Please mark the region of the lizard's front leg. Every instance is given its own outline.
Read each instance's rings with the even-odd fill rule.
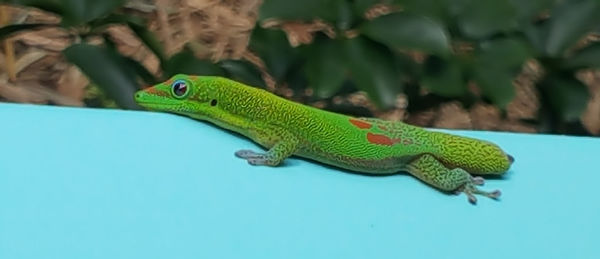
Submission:
[[[420,156],[408,164],[407,167],[408,172],[423,181],[431,185],[444,191],[454,191],[463,192],[467,195],[470,202],[474,204],[477,202],[475,194],[486,196],[495,199],[499,197],[501,193],[498,189],[490,192],[483,191],[477,188],[476,185],[482,185],[484,180],[480,177],[473,177],[466,171],[460,168],[449,169],[432,155],[428,154],[425,154]]]
[[[240,150],[234,153],[236,156],[247,160],[249,164],[256,165],[276,166],[283,162],[286,158],[290,156],[297,150],[299,142],[297,137],[285,130],[281,129],[265,129],[261,130],[254,131],[254,137],[257,142],[267,146],[272,146],[266,153],[261,153],[250,150]]]

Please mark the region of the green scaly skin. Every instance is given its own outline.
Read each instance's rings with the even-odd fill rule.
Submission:
[[[353,171],[377,175],[390,174],[406,171],[424,182],[444,191],[464,192],[472,203],[476,202],[475,194],[496,198],[500,195],[500,191],[485,192],[475,186],[483,184],[483,178],[474,175],[500,175],[507,171],[514,159],[493,143],[475,139],[430,131],[400,122],[387,121],[374,118],[355,118],[322,110],[290,101],[260,89],[252,87],[221,77],[177,75],[167,81],[137,92],[135,96],[136,102],[148,109],[185,115],[195,119],[208,121],[226,129],[240,133],[266,148],[267,152],[257,152],[250,150],[238,150],[235,155],[246,160],[253,165],[277,166],[290,156],[295,155]]]

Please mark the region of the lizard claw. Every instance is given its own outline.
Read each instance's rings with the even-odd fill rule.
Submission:
[[[253,151],[251,150],[240,150],[235,152],[235,156],[245,159],[258,158],[264,157],[264,155]]]
[[[247,160],[248,163],[252,165],[261,165],[265,164],[265,155],[260,153],[255,152],[251,150],[240,150],[235,152],[235,156]]]
[[[276,161],[270,158],[268,154],[261,153],[255,152],[251,150],[240,150],[236,152],[235,151],[235,156],[244,159],[251,165],[267,165],[272,166],[277,165]]]
[[[489,191],[491,192],[481,190],[476,187],[475,186],[475,182],[471,183],[467,183],[460,191],[461,191],[467,195],[468,199],[468,200],[471,204],[475,204],[477,203],[477,199],[475,195],[475,194],[485,196],[493,199],[497,199],[501,196],[501,191],[499,190]]]
[[[266,159],[262,158],[250,158],[246,161],[251,165],[264,165],[268,164]]]
[[[473,184],[478,185],[484,185],[485,181],[483,177],[477,176],[476,177],[472,177],[471,179]]]
[[[468,200],[471,204],[476,205],[477,201],[477,198],[471,193],[469,193],[465,192],[468,198]]]

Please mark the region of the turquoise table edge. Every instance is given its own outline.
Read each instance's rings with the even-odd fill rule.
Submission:
[[[477,206],[470,205],[464,196],[449,195],[435,190],[406,174],[383,177],[372,177],[350,173],[298,158],[291,158],[280,168],[254,167],[233,156],[234,151],[244,148],[258,149],[251,141],[208,124],[179,116],[151,112],[59,107],[0,103],[0,131],[4,137],[0,143],[0,258],[600,258],[598,243],[600,207],[597,188],[600,178],[596,168],[600,146],[599,138],[475,131],[447,131],[452,133],[489,140],[498,144],[516,158],[513,168],[503,177],[487,180],[485,188],[502,190],[503,195],[499,202],[481,197]]]

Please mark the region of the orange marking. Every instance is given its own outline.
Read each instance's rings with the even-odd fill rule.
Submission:
[[[152,88],[148,88],[144,90],[149,94],[160,96],[167,96],[170,94],[163,91],[161,91],[154,87],[150,87]]]
[[[388,131],[388,128],[382,125],[378,125],[378,126],[381,130]]]
[[[172,79],[170,79],[166,81],[163,83],[166,85],[170,85],[175,81]]]
[[[355,126],[361,129],[368,129],[372,127],[372,124],[370,123],[365,122],[361,120],[354,119],[350,119],[350,122]]]
[[[199,77],[195,75],[191,75],[190,77],[189,75],[189,79],[192,81],[196,81],[198,78]]]
[[[390,146],[394,144],[394,141],[388,137],[384,135],[374,134],[369,132],[368,134],[367,132],[367,140],[373,144],[388,145]]]
[[[370,143],[382,145],[386,145],[390,146],[399,143],[401,143],[405,145],[409,145],[413,144],[413,140],[411,139],[395,138],[393,139],[387,136],[379,134],[374,134],[369,132],[368,134],[367,132],[367,139]]]

